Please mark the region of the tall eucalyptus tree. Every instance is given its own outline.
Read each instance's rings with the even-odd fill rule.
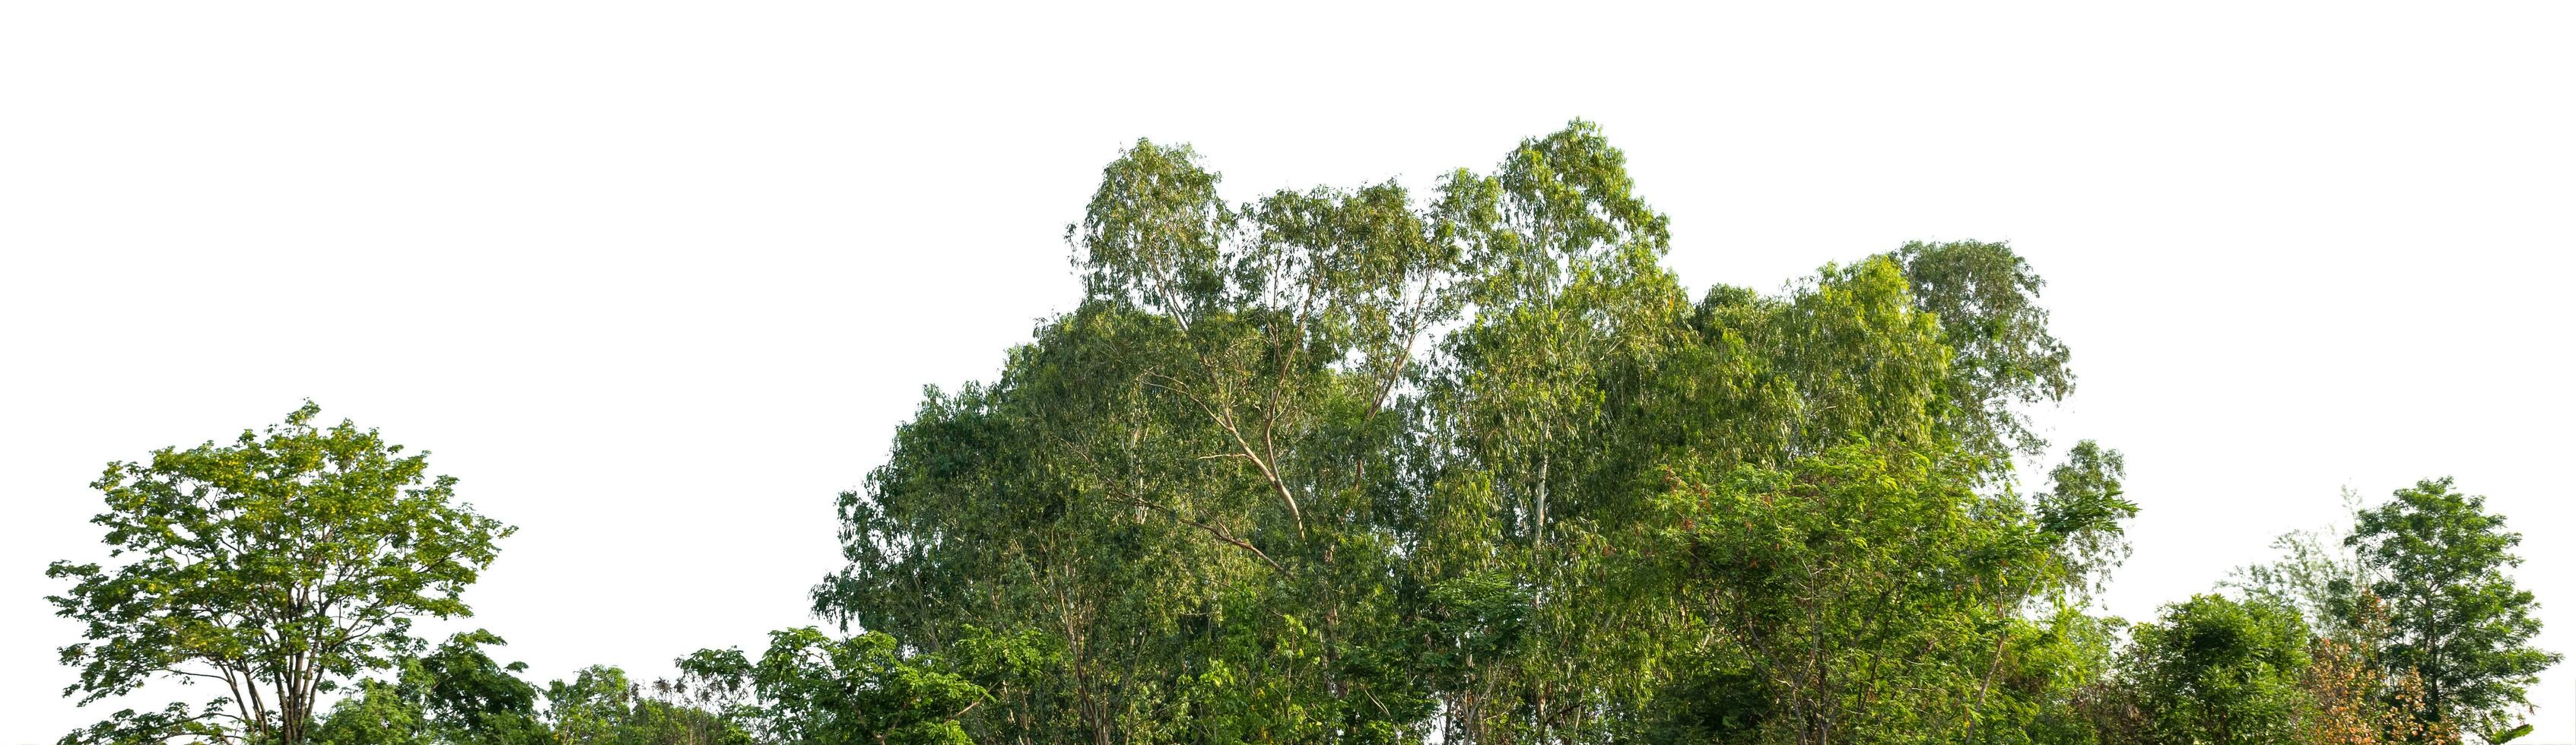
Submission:
[[[2101,644],[2060,601],[2116,547],[2118,521],[2135,508],[2117,498],[2118,456],[2086,443],[2055,490],[2033,502],[2013,494],[2012,457],[2038,449],[2020,407],[2065,396],[2073,382],[2026,264],[2000,243],[1915,244],[1824,271],[1776,296],[1720,286],[1696,301],[1660,262],[1672,243],[1668,218],[1643,202],[1619,152],[1589,123],[1521,142],[1492,172],[1452,171],[1419,197],[1397,183],[1280,192],[1232,204],[1193,150],[1141,141],[1109,165],[1084,217],[1066,230],[1085,289],[1080,306],[1043,323],[993,382],[932,391],[865,488],[839,498],[847,565],[814,589],[817,612],[931,651],[986,629],[1051,636],[1063,654],[977,736],[1030,741],[1358,741],[1589,742],[1685,731],[1691,690],[1763,699],[1738,725],[1779,741],[1842,739],[1822,719],[1906,716],[1954,739],[2006,705],[2029,708],[2082,676],[2042,671],[2031,658],[2100,659],[2050,643]],[[1866,706],[1848,701],[1849,680],[1789,676],[1791,638],[1851,647],[1842,658],[1894,660],[1906,644],[1935,650],[1882,664]],[[1806,565],[1805,584],[1738,583],[1745,560],[1773,576]],[[1831,529],[1793,550],[1779,535]],[[1935,683],[1964,683],[1966,694],[1930,694]]]

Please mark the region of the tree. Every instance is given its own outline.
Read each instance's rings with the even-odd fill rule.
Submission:
[[[959,643],[969,663],[960,667],[933,655],[905,656],[892,637],[878,632],[834,639],[811,627],[771,632],[771,646],[755,661],[738,649],[703,650],[677,661],[687,685],[715,697],[730,700],[724,712],[765,742],[817,745],[965,745],[972,742],[958,719],[990,699],[987,687],[969,679],[969,670],[1014,678],[1013,666],[1040,657],[1030,637],[1002,638],[976,633]]]
[[[337,745],[420,742],[453,745],[539,745],[553,741],[537,712],[538,690],[517,676],[526,669],[524,663],[499,664],[482,649],[486,645],[502,645],[506,642],[486,630],[456,634],[428,655],[401,658],[394,666],[400,673],[392,682],[371,678],[360,680],[354,693],[344,695],[314,731],[312,741]]]
[[[2450,478],[2424,480],[2394,493],[2392,501],[2361,511],[2346,545],[2355,549],[2374,576],[2367,590],[2387,606],[2386,635],[2379,641],[2382,662],[2392,674],[2420,676],[2424,693],[2417,716],[2472,732],[2507,732],[2513,708],[2529,706],[2524,692],[2540,672],[2562,659],[2561,655],[2536,649],[2528,643],[2540,628],[2533,593],[2518,588],[2507,572],[2522,560],[2513,553],[2522,536],[2506,528],[2503,516],[2486,512],[2484,497],[2459,494]]]
[[[427,451],[412,453],[346,421],[325,429],[311,423],[320,409],[309,402],[263,433],[245,431],[231,443],[160,449],[144,462],[111,462],[97,483],[107,507],[91,521],[105,529],[107,563],[53,562],[47,576],[75,582],[64,595],[48,597],[60,615],[84,622],[88,641],[62,647],[62,661],[80,668],[80,682],[65,689],[84,705],[129,692],[155,679],[221,685],[222,693],[193,711],[181,706],[142,715],[127,709],[63,741],[147,741],[190,736],[222,742],[304,743],[317,696],[361,671],[380,669],[420,645],[409,633],[415,617],[451,618],[471,615],[460,595],[497,556],[496,542],[514,530],[455,501],[453,477],[427,475]]]
[[[658,680],[650,686],[630,679],[620,667],[594,664],[577,671],[572,681],[551,680],[543,693],[547,706],[542,716],[550,729],[539,736],[541,742],[599,745],[749,745],[754,741],[730,716],[673,699],[684,694],[672,681]],[[789,739],[773,741],[802,743],[814,741]]]
[[[2346,522],[2319,528],[2294,531],[2280,536],[2271,545],[2283,555],[2274,561],[2239,568],[2221,585],[2295,608],[2319,634],[2359,642],[2351,634],[2371,614],[2385,609],[2365,608],[2365,596],[2369,591],[2369,571],[2360,550],[2349,543],[2353,526]],[[2362,510],[2362,497],[2351,488],[2343,489],[2343,517],[2355,519]]]
[[[2035,301],[2045,283],[2027,263],[2002,243],[1962,241],[1946,243],[1909,242],[1893,254],[1903,265],[1911,290],[1924,311],[1938,318],[1945,343],[1956,352],[1948,387],[1957,432],[1977,449],[1988,451],[2011,449],[2036,455],[2046,443],[2029,429],[2021,406],[2063,399],[2075,386],[2068,348],[2048,331],[2049,312]]]
[[[2077,723],[2065,696],[2107,655],[2100,623],[2080,616],[2078,586],[2118,559],[2118,522],[2136,509],[2118,495],[2118,455],[2087,443],[2036,502],[2017,495],[2012,458],[2037,449],[2019,408],[2065,396],[2073,381],[2037,301],[2038,275],[2001,243],[1920,244],[1827,267],[1776,295],[1721,286],[1694,300],[1661,261],[1673,238],[1598,127],[1581,121],[1511,148],[1491,171],[1453,170],[1420,195],[1394,183],[1275,192],[1235,204],[1192,149],[1140,141],[1107,166],[1084,216],[1066,230],[1085,291],[1073,311],[1043,321],[992,381],[930,392],[882,467],[838,502],[846,567],[814,588],[816,612],[923,650],[946,650],[972,628],[1045,636],[1059,653],[1034,682],[983,706],[1006,713],[959,720],[973,737],[1026,741],[1600,742],[1685,731],[1684,720],[1753,722],[1753,709],[1804,711],[1762,722],[1808,721],[1817,739],[1886,736],[1927,720],[1938,736],[2003,741],[2012,723]],[[1781,586],[1734,588],[1715,569],[1676,560],[1683,547],[1742,556],[1777,551]],[[1878,682],[1855,689],[1839,674],[1780,680],[1797,659],[1884,660]],[[1774,492],[1851,518],[1837,524],[1738,504]],[[1820,531],[1801,546],[1766,532]],[[1700,504],[1701,487],[1739,502]],[[1864,706],[1839,696],[1877,690]]]
[[[2311,662],[2304,684],[2309,709],[2304,741],[2313,745],[2374,745],[2403,743],[2413,745],[2455,745],[2461,741],[2459,728],[2448,723],[2421,719],[2425,693],[2421,676],[2409,671],[2391,677],[2382,663],[2380,650],[2372,640],[2387,638],[2386,606],[2365,590],[2343,604],[2349,613],[2329,631],[2311,642]],[[2508,731],[2487,734],[2488,743],[2499,744],[2519,736]],[[2258,601],[2281,602],[2277,597],[2255,596]]]
[[[1685,474],[1665,502],[1673,513],[1663,541],[1638,547],[1672,565],[1663,571],[1683,583],[1660,593],[1683,599],[1708,623],[1715,642],[1697,653],[1700,668],[1765,691],[1757,708],[1701,718],[1745,724],[1744,736],[1763,734],[1799,744],[1845,741],[1866,732],[1962,732],[1971,718],[1998,626],[2003,596],[2025,583],[2018,574],[2037,563],[2012,559],[2037,547],[2024,523],[1976,519],[1984,500],[1972,492],[1957,460],[1932,454],[1851,445],[1799,460],[1782,470],[1744,466],[1720,479]]]
[[[405,690],[399,685],[369,678],[358,682],[354,692],[340,699],[310,733],[310,741],[326,745],[433,745],[433,729],[414,691]]]
[[[2294,741],[2308,712],[2309,699],[2302,688],[2309,664],[2307,627],[2294,609],[2264,600],[2242,601],[2206,594],[2164,607],[2159,623],[2136,627],[2125,668],[2144,711],[2151,743],[2256,745]]]
[[[1107,168],[1087,216],[1069,230],[1086,280],[1085,302],[1012,354],[1000,381],[932,395],[865,492],[843,495],[844,543],[852,565],[815,590],[818,612],[936,650],[972,624],[1056,634],[1065,653],[1058,682],[1025,719],[1043,726],[1154,739],[1213,724],[1194,714],[1223,709],[1278,712],[1252,733],[1324,728],[1367,732],[1389,712],[1426,708],[1404,668],[1379,657],[1397,626],[1387,582],[1392,545],[1376,530],[1401,470],[1398,389],[1418,345],[1444,311],[1442,266],[1455,258],[1391,183],[1353,191],[1279,192],[1251,205],[1226,205],[1189,149],[1139,143]],[[1253,700],[1186,702],[1219,671],[1258,672],[1271,684]],[[1316,654],[1278,655],[1269,632],[1295,628]]]
[[[445,741],[462,745],[528,745],[548,740],[535,712],[539,694],[536,688],[517,676],[527,668],[523,662],[497,663],[482,647],[505,645],[501,638],[483,629],[455,635],[431,654],[404,662],[401,681],[404,689],[416,691],[428,720]]]
[[[2056,602],[2049,617],[2022,617],[2025,604],[2058,599],[2087,581],[2091,555],[2113,542],[2134,506],[2120,499],[2119,454],[2087,441],[2075,448],[2037,511],[1973,489],[1980,462],[1956,451],[1850,444],[1794,461],[1785,469],[1741,465],[1723,476],[1677,471],[1652,531],[1624,545],[1639,570],[1618,583],[1631,593],[1673,600],[1685,616],[1705,619],[1706,645],[1685,648],[1690,662],[1665,707],[1675,718],[1651,739],[1712,739],[1828,743],[1900,732],[1952,741],[2027,742],[2034,730],[2073,730],[2082,727],[2064,701],[2106,667],[2109,634],[2098,622]]]

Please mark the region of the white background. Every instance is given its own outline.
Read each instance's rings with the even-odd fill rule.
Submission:
[[[103,464],[275,422],[304,399],[427,450],[479,509],[522,527],[469,600],[541,681],[596,662],[662,675],[675,655],[806,622],[806,589],[838,564],[831,501],[875,466],[924,385],[988,378],[1039,317],[1071,307],[1076,292],[1061,235],[1116,149],[1140,136],[1195,143],[1236,200],[1277,188],[1401,179],[1420,188],[1448,167],[1488,168],[1518,140],[1588,117],[1627,152],[1644,195],[1675,219],[1672,265],[1695,288],[1719,282],[1763,287],[1914,239],[2007,239],[2051,281],[2045,297],[2082,377],[2076,398],[2045,419],[2060,443],[2092,437],[2128,453],[2136,551],[2106,602],[2134,619],[2264,557],[2275,533],[2333,523],[2341,486],[2379,497],[2418,478],[2451,473],[2529,536],[2521,579],[2544,603],[2544,647],[2576,652],[2567,285],[2576,190],[2576,26],[2566,5],[2158,4],[2134,13],[2068,3],[1933,9],[1904,5],[1689,13],[1606,5],[968,8],[932,13],[833,4],[14,4],[0,6],[0,564],[0,743],[47,742],[104,712],[72,708],[53,649],[79,636],[44,603],[46,561],[98,557],[90,482]],[[2543,676],[2537,743],[2576,742],[2576,674],[2565,664]]]

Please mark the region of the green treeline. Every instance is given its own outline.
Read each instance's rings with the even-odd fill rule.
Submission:
[[[64,652],[85,703],[172,675],[206,675],[224,694],[201,707],[122,713],[63,741],[278,743],[1068,743],[1072,742],[2365,743],[2501,742],[2526,731],[2524,688],[2559,656],[2531,648],[2535,601],[2508,578],[2519,535],[2443,478],[2354,510],[2349,527],[2285,537],[2286,555],[2137,624],[2092,613],[2090,598],[2126,556],[2122,454],[2089,441],[2050,452],[2024,412],[2071,394],[2070,351],[2050,334],[2039,275],[2001,243],[1916,243],[1826,268],[1773,294],[1723,285],[1693,297],[1663,265],[1670,221],[1635,195],[1623,155],[1579,122],[1514,148],[1492,172],[1454,171],[1420,194],[1392,182],[1226,202],[1192,150],[1140,142],[1108,166],[1083,218],[1067,228],[1085,295],[1011,352],[997,380],[930,392],[864,490],[838,498],[846,566],[814,587],[814,611],[840,628],[778,631],[765,651],[703,650],[679,659],[680,677],[647,684],[604,666],[538,688],[488,654],[500,638],[478,631],[432,646],[407,634],[410,618],[468,616],[459,595],[510,530],[453,501],[453,484],[365,430],[314,427],[310,406],[262,435],[112,465],[100,482],[114,562],[54,565],[76,587],[53,601],[91,633]],[[2043,458],[2055,467],[2029,479],[2014,464]]]

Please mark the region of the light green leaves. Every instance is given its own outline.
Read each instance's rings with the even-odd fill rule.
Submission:
[[[1019,685],[1049,657],[1041,641],[1030,636],[1002,637],[978,633],[960,644],[958,661],[904,654],[892,637],[875,632],[836,639],[810,627],[771,632],[770,647],[755,660],[736,649],[704,650],[679,660],[683,684],[731,701],[725,713],[762,742],[849,745],[900,743],[908,745],[961,745],[971,742],[958,719],[993,697],[988,687],[969,679],[976,676],[995,686]]]
[[[427,475],[426,453],[412,453],[346,421],[326,429],[311,424],[320,409],[309,402],[263,433],[245,432],[231,444],[157,450],[147,462],[112,462],[95,485],[109,508],[91,521],[105,529],[110,562],[81,564],[54,562],[47,575],[76,583],[64,595],[49,597],[59,614],[86,623],[89,642],[63,648],[64,663],[81,667],[81,682],[65,692],[82,694],[83,704],[128,692],[154,678],[201,676],[225,686],[217,712],[199,720],[238,735],[254,733],[292,743],[301,741],[317,695],[337,680],[384,666],[420,645],[408,632],[415,618],[471,615],[460,595],[497,556],[496,542],[514,530],[454,501],[454,478]],[[159,726],[138,717],[132,727]]]

